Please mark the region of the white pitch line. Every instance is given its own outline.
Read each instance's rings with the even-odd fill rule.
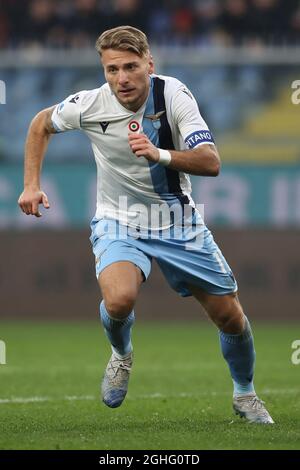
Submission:
[[[87,395],[83,396],[67,396],[63,397],[63,399],[68,401],[85,400],[93,400],[97,399],[97,397],[90,395]]]
[[[231,391],[225,392],[221,392],[211,391],[209,392],[201,392],[193,393],[183,392],[175,394],[171,394],[167,395],[160,393],[148,394],[140,395],[133,397],[127,397],[131,399],[168,398],[195,398],[203,396],[213,396],[211,397],[220,396],[231,396]],[[294,389],[264,389],[257,395],[262,395],[267,394],[265,395],[273,394],[271,395],[280,394],[295,394],[300,393],[300,389]]]
[[[27,403],[42,402],[49,401],[49,398],[47,397],[29,397],[23,398],[19,397],[15,397],[13,398],[8,398],[0,399],[0,404],[20,403]]]
[[[9,404],[18,404],[35,403],[44,402],[67,401],[88,401],[99,400],[99,397],[91,395],[75,396],[69,396],[67,395],[62,397],[48,397],[44,396],[22,397],[0,398],[0,405]],[[133,396],[128,395],[127,399],[131,400],[142,399],[156,399],[191,398],[204,397],[226,396],[226,395],[230,396],[230,392],[217,392],[213,391],[211,392],[206,392],[190,393],[182,392],[182,393],[166,395],[161,393],[145,394]],[[300,392],[300,389],[264,389],[261,391],[261,395],[269,395],[296,394]]]
[[[94,396],[86,395],[88,396],[65,396],[61,398],[59,396],[58,398],[52,397],[18,397],[6,398],[0,399],[0,405],[3,404],[24,404],[28,403],[45,402],[57,401],[62,400],[66,401],[87,400],[94,400],[97,398]]]

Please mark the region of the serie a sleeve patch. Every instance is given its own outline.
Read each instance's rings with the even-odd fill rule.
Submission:
[[[214,140],[209,130],[204,130],[202,131],[195,131],[189,135],[185,138],[185,143],[187,144],[188,148],[192,149],[198,145],[204,143],[214,143]]]

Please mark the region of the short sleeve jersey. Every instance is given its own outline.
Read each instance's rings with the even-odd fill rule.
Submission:
[[[190,179],[187,174],[173,170],[158,163],[149,162],[145,157],[136,158],[128,143],[128,132],[144,132],[156,147],[169,150],[183,150],[192,149],[202,145],[214,143],[212,136],[200,113],[195,99],[186,86],[175,78],[158,75],[151,75],[148,99],[137,112],[132,112],[121,105],[107,83],[97,89],[79,92],[70,96],[55,107],[52,116],[52,122],[58,133],[77,128],[85,132],[91,141],[97,167],[97,199],[96,218],[108,217],[119,220],[122,224],[134,226],[141,223],[141,206],[147,210],[154,206],[158,207],[164,204],[169,206],[186,204],[195,208],[191,195]],[[168,226],[155,225],[152,220],[151,229],[165,228]]]

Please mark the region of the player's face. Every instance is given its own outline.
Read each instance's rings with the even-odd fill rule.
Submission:
[[[107,49],[102,52],[102,62],[104,69],[105,77],[112,91],[123,106],[132,111],[137,111],[143,104],[147,98],[150,84],[149,79],[149,74],[153,73],[154,68],[152,58],[150,54],[146,56],[141,57],[134,53],[129,51],[123,51],[111,49]]]

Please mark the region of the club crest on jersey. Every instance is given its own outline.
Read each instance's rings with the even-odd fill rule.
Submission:
[[[138,132],[140,128],[140,124],[136,121],[131,121],[128,126],[129,130],[132,132]]]
[[[161,126],[161,123],[160,118],[165,112],[165,110],[161,111],[156,113],[157,114],[150,115],[150,114],[145,116],[146,119],[150,119],[152,122],[153,127],[157,130],[159,130]]]

